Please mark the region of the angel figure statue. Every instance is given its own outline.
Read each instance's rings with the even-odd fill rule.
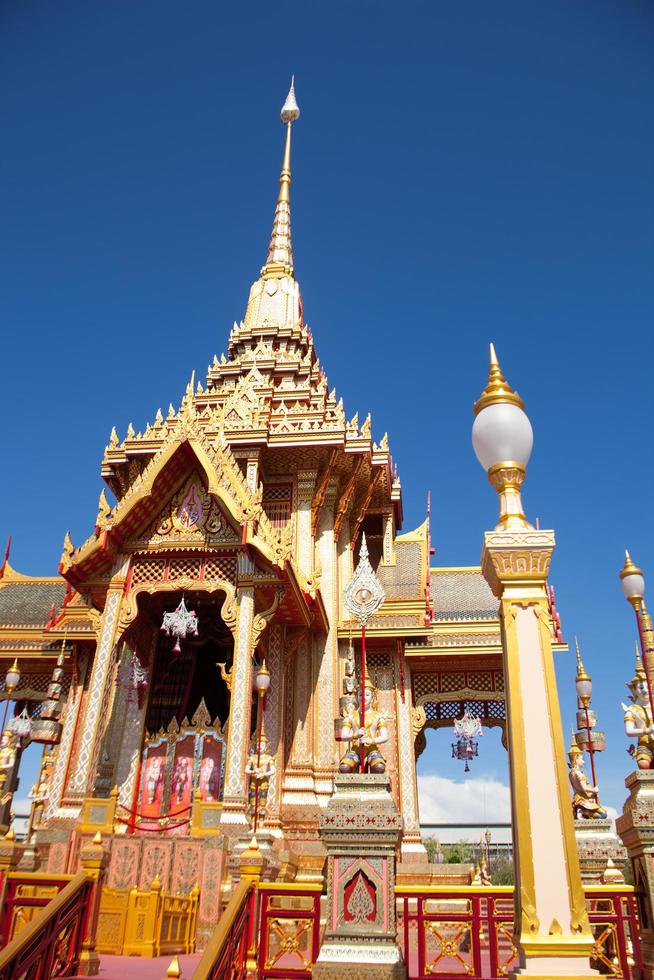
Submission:
[[[584,760],[583,751],[579,748],[573,735],[571,746],[568,754],[570,769],[569,778],[573,791],[572,809],[574,818],[603,819],[607,817],[607,812],[599,803],[597,786],[592,786],[584,770]]]
[[[249,777],[248,796],[250,816],[254,814],[256,809],[259,817],[265,815],[270,778],[275,773],[275,762],[273,756],[268,753],[268,741],[262,726],[257,752],[256,744],[251,747],[248,760],[245,769],[245,773]]]
[[[636,671],[634,677],[627,685],[630,691],[630,699],[633,703],[629,705],[622,704],[625,732],[631,738],[637,739],[637,744],[629,747],[630,754],[635,758],[638,768],[643,770],[652,768],[652,760],[654,756],[654,727],[646,674],[640,657],[637,652],[636,659]]]
[[[349,748],[341,760],[339,768],[341,773],[353,773],[359,770],[362,745],[364,747],[365,765],[366,771],[376,774],[383,774],[386,770],[386,761],[378,747],[388,741],[388,733],[385,716],[377,710],[377,691],[367,674],[364,682],[365,716],[363,728],[360,719],[360,710],[347,706],[347,723],[341,725],[339,740],[349,742]]]

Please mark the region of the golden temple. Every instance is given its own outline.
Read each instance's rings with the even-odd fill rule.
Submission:
[[[321,889],[328,851],[322,830],[344,749],[334,736],[348,664],[361,654],[361,628],[343,599],[362,554],[362,541],[385,600],[366,622],[366,673],[388,736],[382,747],[391,809],[401,815],[396,846],[397,870],[413,881],[427,860],[419,819],[416,768],[427,728],[449,727],[472,706],[483,724],[500,726],[512,760],[512,788],[522,884],[518,922],[521,950],[548,974],[553,958],[573,956],[574,968],[559,975],[584,975],[592,943],[579,877],[551,654],[564,647],[547,575],[554,536],[527,524],[519,498],[526,464],[513,458],[488,469],[501,498],[500,524],[486,536],[482,566],[433,568],[429,516],[416,530],[402,531],[402,488],[386,434],[374,441],[371,416],[349,418],[335,388],[330,388],[305,317],[291,243],[291,142],[299,111],[292,86],[281,114],[287,135],[267,259],[250,290],[244,317],[229,333],[226,352],[213,358],[204,382],[191,377],[180,403],[121,436],[113,429],[100,469],[114,503],[102,492],[95,526],[79,545],[67,533],[56,577],[20,575],[6,560],[0,571],[0,676],[18,660],[20,682],[2,698],[28,713],[45,753],[30,819],[33,867],[48,875],[74,875],[99,832],[107,857],[97,950],[153,953],[173,946],[146,947],[128,932],[133,889],[186,901],[184,950],[206,947],[242,869],[254,828],[265,879]],[[490,380],[474,411],[523,410],[491,351]],[[524,759],[538,761],[547,798],[562,804],[538,817]],[[546,869],[531,834],[548,834],[561,873],[553,891],[545,882]],[[521,726],[526,713],[552,727],[552,747],[533,744]],[[8,782],[0,816],[8,828],[12,786]],[[540,649],[546,666],[541,677],[536,661]]]

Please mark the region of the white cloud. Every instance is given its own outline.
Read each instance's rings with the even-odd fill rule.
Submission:
[[[473,778],[461,782],[434,774],[418,775],[418,788],[421,823],[480,823],[484,822],[495,823],[510,822],[511,818],[510,791],[509,786],[491,778]]]
[[[460,781],[433,774],[426,774],[417,776],[420,818],[421,824],[438,823],[446,824],[481,823],[511,823],[511,806],[510,787],[496,779],[479,777]],[[619,812],[611,806],[606,806],[608,817],[614,822]]]

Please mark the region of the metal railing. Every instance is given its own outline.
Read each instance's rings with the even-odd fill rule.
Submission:
[[[256,888],[254,882],[241,880],[236,887],[228,904],[224,911],[193,975],[193,980],[222,980],[227,976],[232,980],[245,980],[248,969],[248,952],[252,938],[255,913]]]
[[[308,980],[319,952],[321,884],[261,882],[257,883],[241,881],[237,886],[193,975],[193,980],[218,980],[227,976],[232,980],[241,980],[249,974],[260,980],[278,978]]]
[[[443,980],[464,976],[487,980],[500,980],[519,964],[513,937],[514,908],[513,887],[429,886],[407,886],[396,889],[399,940],[410,980],[424,980],[437,974]],[[587,910],[594,939],[591,964],[605,976],[636,980],[642,969],[635,893],[631,886],[590,886],[585,889]]]
[[[14,938],[31,922],[36,914],[50,903],[73,879],[73,875],[65,874],[49,874],[10,872],[5,876],[0,903],[0,947],[4,948]]]
[[[258,978],[296,978],[306,980],[312,976],[312,965],[318,957],[320,932],[320,901],[322,890],[322,884],[261,882],[258,886]]]
[[[15,980],[20,977],[26,980],[49,980],[53,977],[70,977],[77,973],[93,907],[94,880],[83,871],[67,882],[54,898],[32,897],[34,902],[41,902],[40,910],[0,953],[0,980]],[[3,909],[13,921],[12,908],[3,902]],[[5,882],[5,894],[9,883]],[[25,902],[27,897],[19,900]]]

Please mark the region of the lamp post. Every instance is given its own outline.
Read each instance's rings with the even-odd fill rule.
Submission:
[[[589,753],[593,786],[598,786],[595,765],[595,753],[604,749],[604,732],[594,731],[596,720],[595,712],[590,713],[590,706],[592,691],[592,679],[586,671],[582,662],[579,645],[575,636],[575,646],[577,662],[577,672],[575,683],[578,702],[577,723],[578,731],[575,737],[577,745]]]
[[[255,684],[258,696],[257,715],[257,770],[255,774],[255,804],[253,822],[253,836],[256,836],[258,821],[259,794],[260,776],[259,770],[261,761],[261,740],[263,721],[263,715],[265,704],[265,695],[270,685],[271,675],[263,660],[255,675]]]
[[[515,944],[519,956],[520,972],[540,977],[589,975],[593,941],[581,879],[571,808],[560,806],[567,793],[563,738],[553,658],[553,627],[547,580],[555,540],[553,531],[532,527],[523,513],[521,490],[533,444],[533,430],[520,398],[503,375],[495,351],[491,345],[488,382],[475,406],[472,438],[475,454],[499,496],[500,512],[497,526],[484,534],[482,573],[499,602],[507,709],[515,873]]]
[[[634,564],[630,556],[629,551],[625,551],[625,563],[619,574],[622,591],[635,613],[642,659],[644,667],[651,713],[654,719],[654,700],[652,695],[650,655],[654,655],[654,645],[652,641],[652,623],[644,602],[645,582],[642,570]]]
[[[5,677],[5,691],[7,695],[12,694],[17,687],[20,681],[20,672],[17,659],[15,659],[12,665],[8,670]],[[7,717],[10,699],[6,698],[1,732],[4,733]]]
[[[361,729],[365,729],[365,694],[366,672],[366,625],[369,619],[383,604],[385,597],[383,588],[370,563],[366,540],[364,532],[362,539],[357,567],[344,593],[345,606],[361,623],[361,652],[360,725]],[[365,773],[365,746],[360,739],[360,772]]]

